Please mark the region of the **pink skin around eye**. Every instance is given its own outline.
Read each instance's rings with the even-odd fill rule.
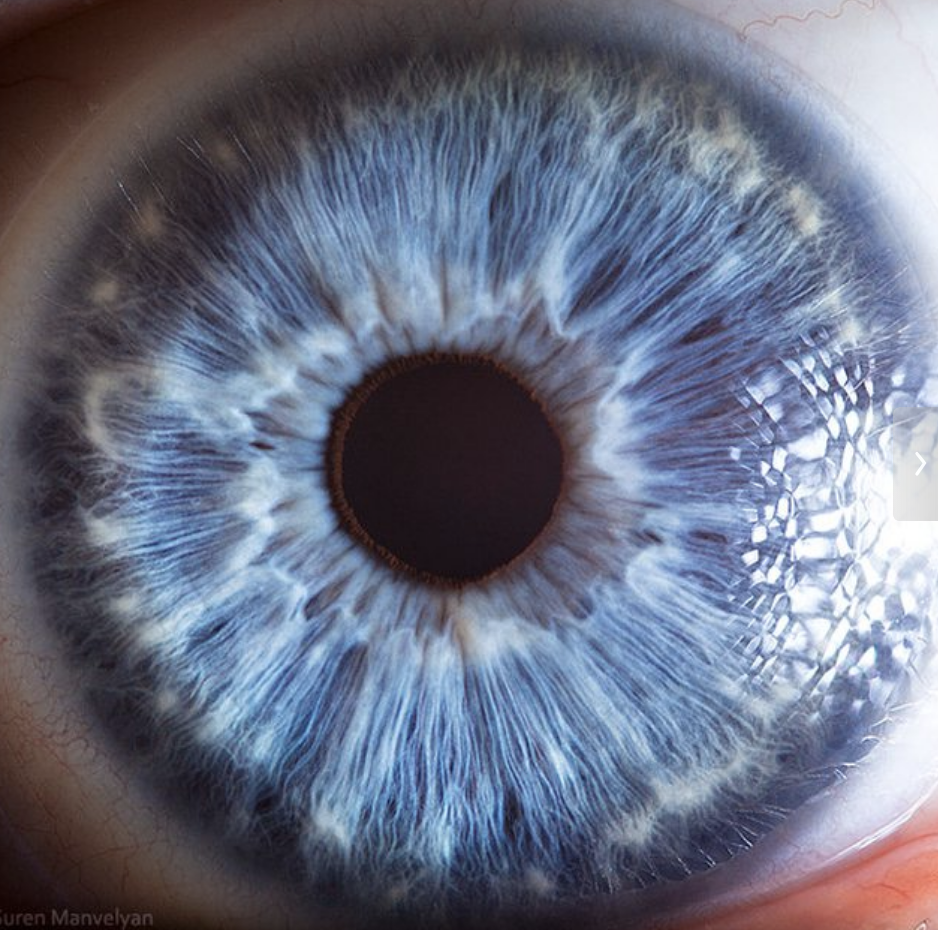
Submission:
[[[938,825],[933,811],[927,813],[907,831],[870,857],[849,867],[842,867],[827,877],[807,884],[801,888],[751,905],[732,908],[719,915],[690,921],[672,930],[792,930],[803,927],[837,930],[928,930],[938,922]]]
[[[891,4],[867,0],[675,0],[689,10],[725,22],[739,33],[741,40],[763,45],[782,55],[854,110],[897,151],[926,198],[934,198],[938,182],[933,166],[938,144],[938,84],[931,64],[938,61],[938,28],[921,30],[930,0],[897,0]],[[7,638],[6,620],[0,603],[0,803],[10,804],[11,820],[23,821],[11,799],[32,797],[25,823],[53,869],[70,878],[75,872],[60,863],[86,861],[80,883],[92,889],[96,908],[143,901],[156,885],[138,876],[161,874],[160,896],[172,894],[182,903],[199,898],[199,892],[182,890],[182,875],[193,878],[181,852],[164,840],[143,844],[137,823],[112,824],[92,840],[56,795],[26,791],[30,783],[50,784],[57,764],[60,779],[69,773],[75,741],[55,723],[32,728],[15,721],[27,717],[8,712],[27,690],[17,691],[14,653],[23,651],[15,633]],[[900,831],[863,857],[781,893],[677,924],[662,925],[663,930],[915,930],[938,927],[938,804],[931,802]],[[34,143],[40,152],[53,150],[51,122],[80,124],[82,110],[97,105],[116,73],[100,60],[92,77],[78,71],[71,51],[64,49],[37,60],[36,74],[59,81],[47,87],[50,109],[43,114],[4,99],[3,83],[34,78],[26,66],[11,80],[0,65],[0,120],[16,118],[15,134],[0,122],[0,183],[0,236],[32,180]],[[56,891],[22,855],[11,856],[12,841],[7,823],[0,816],[0,908],[47,905]],[[93,0],[16,0],[0,4],[0,46],[95,5]],[[165,3],[156,15],[157,29],[169,34],[172,16],[201,17],[181,3]],[[119,822],[124,810],[113,800],[75,792],[72,801],[90,798],[98,816],[114,807]],[[3,760],[12,756],[23,766],[33,759],[38,775],[20,771],[16,780],[7,777]],[[233,1],[213,0],[198,7],[226,17],[238,7]],[[893,97],[876,89],[883,85],[908,90]],[[160,7],[162,0],[135,0],[139,7]],[[886,66],[898,73],[869,83]],[[112,771],[101,776],[101,784],[120,782]],[[846,29],[855,29],[856,43],[842,41]],[[240,921],[251,920],[247,908],[239,909]],[[125,45],[113,54],[130,56]],[[70,848],[48,853],[57,843]],[[17,789],[6,793],[11,780]]]

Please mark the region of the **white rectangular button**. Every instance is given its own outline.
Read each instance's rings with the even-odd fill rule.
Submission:
[[[893,517],[900,521],[938,521],[938,408],[912,407],[899,407],[894,410],[892,434],[893,470]]]

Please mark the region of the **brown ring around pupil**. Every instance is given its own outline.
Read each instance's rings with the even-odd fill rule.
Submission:
[[[552,517],[563,484],[563,453],[561,441],[542,404],[518,377],[497,361],[483,355],[430,353],[393,359],[360,382],[334,414],[327,452],[330,490],[334,507],[351,535],[393,568],[431,584],[456,587],[491,576],[522,556],[536,542]]]

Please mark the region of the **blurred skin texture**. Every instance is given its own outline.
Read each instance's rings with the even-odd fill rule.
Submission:
[[[8,915],[68,903],[76,910],[154,913],[157,926],[192,925],[195,914],[205,927],[309,926],[309,918],[273,886],[251,884],[200,839],[181,836],[156,807],[141,798],[100,746],[45,646],[29,627],[26,605],[7,598],[0,572],[0,810],[0,907]],[[88,0],[0,0],[0,279],[11,270],[29,223],[23,222],[35,205],[33,192],[77,134],[107,127],[108,108],[164,51],[190,43],[236,62],[238,49],[227,46],[223,27],[251,7],[279,8],[277,2],[222,0],[139,0],[105,3]],[[938,199],[938,6],[928,0],[830,0],[675,0],[690,13],[726,24],[742,42],[771,51],[834,99],[850,123],[903,167],[905,184],[928,216]],[[828,930],[918,930],[938,926],[938,802],[932,800],[893,834],[842,864],[793,885],[780,875],[779,886],[738,904],[726,900],[703,913],[661,926],[691,930],[787,930],[816,927]],[[354,12],[351,22],[377,22],[393,30],[395,9],[347,0],[309,0],[310,13],[327,27],[334,7]],[[543,3],[558,19],[582,13],[572,1]],[[628,0],[603,0],[609,8]]]

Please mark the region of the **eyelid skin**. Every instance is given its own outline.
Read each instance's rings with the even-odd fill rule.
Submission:
[[[158,899],[161,917],[171,926],[173,915],[204,913],[207,926],[278,926],[291,919],[275,892],[249,888],[206,850],[192,850],[159,822],[159,814],[134,800],[120,775],[98,752],[67,698],[67,687],[28,637],[27,606],[0,605],[0,804],[16,814],[17,825],[67,884],[77,890],[77,907],[149,910]],[[174,0],[114,2],[57,26],[42,25],[0,57],[0,279],[5,274],[4,257],[28,246],[13,239],[13,218],[30,210],[29,193],[64,148],[93,120],[106,118],[108,105],[168,47],[179,40],[212,42],[210,35],[248,8],[266,5],[222,0],[193,4]],[[787,2],[684,0],[678,4],[697,14],[724,20],[741,39],[777,52],[830,92],[895,151],[928,201],[938,202],[938,181],[932,169],[938,135],[938,85],[929,63],[938,60],[938,22],[925,3],[905,3],[900,15],[879,4],[830,2],[826,4]],[[938,818],[934,804],[867,859],[777,898],[719,916],[695,915],[680,930],[788,930],[800,926],[914,929],[923,919],[938,920]],[[11,22],[0,21],[0,40],[25,33],[26,23],[17,10]],[[543,3],[553,15],[576,17],[572,3]],[[219,38],[216,54],[234,54]],[[886,67],[902,73],[876,81]],[[65,3],[59,11],[68,16],[78,4]],[[44,7],[39,21],[53,14]]]
[[[88,6],[80,0],[13,0],[5,4],[0,23],[0,42],[7,44],[22,36],[39,29],[45,25],[62,20]]]
[[[915,836],[923,827],[917,823],[911,838],[896,837],[889,849],[876,851],[868,862],[860,862],[794,892],[776,897],[756,906],[740,907],[722,915],[697,919],[681,925],[673,930],[782,930],[786,928],[815,926],[836,929],[859,928],[863,930],[923,930],[933,926],[938,914],[938,835],[935,831],[935,817],[932,811],[926,832]]]

